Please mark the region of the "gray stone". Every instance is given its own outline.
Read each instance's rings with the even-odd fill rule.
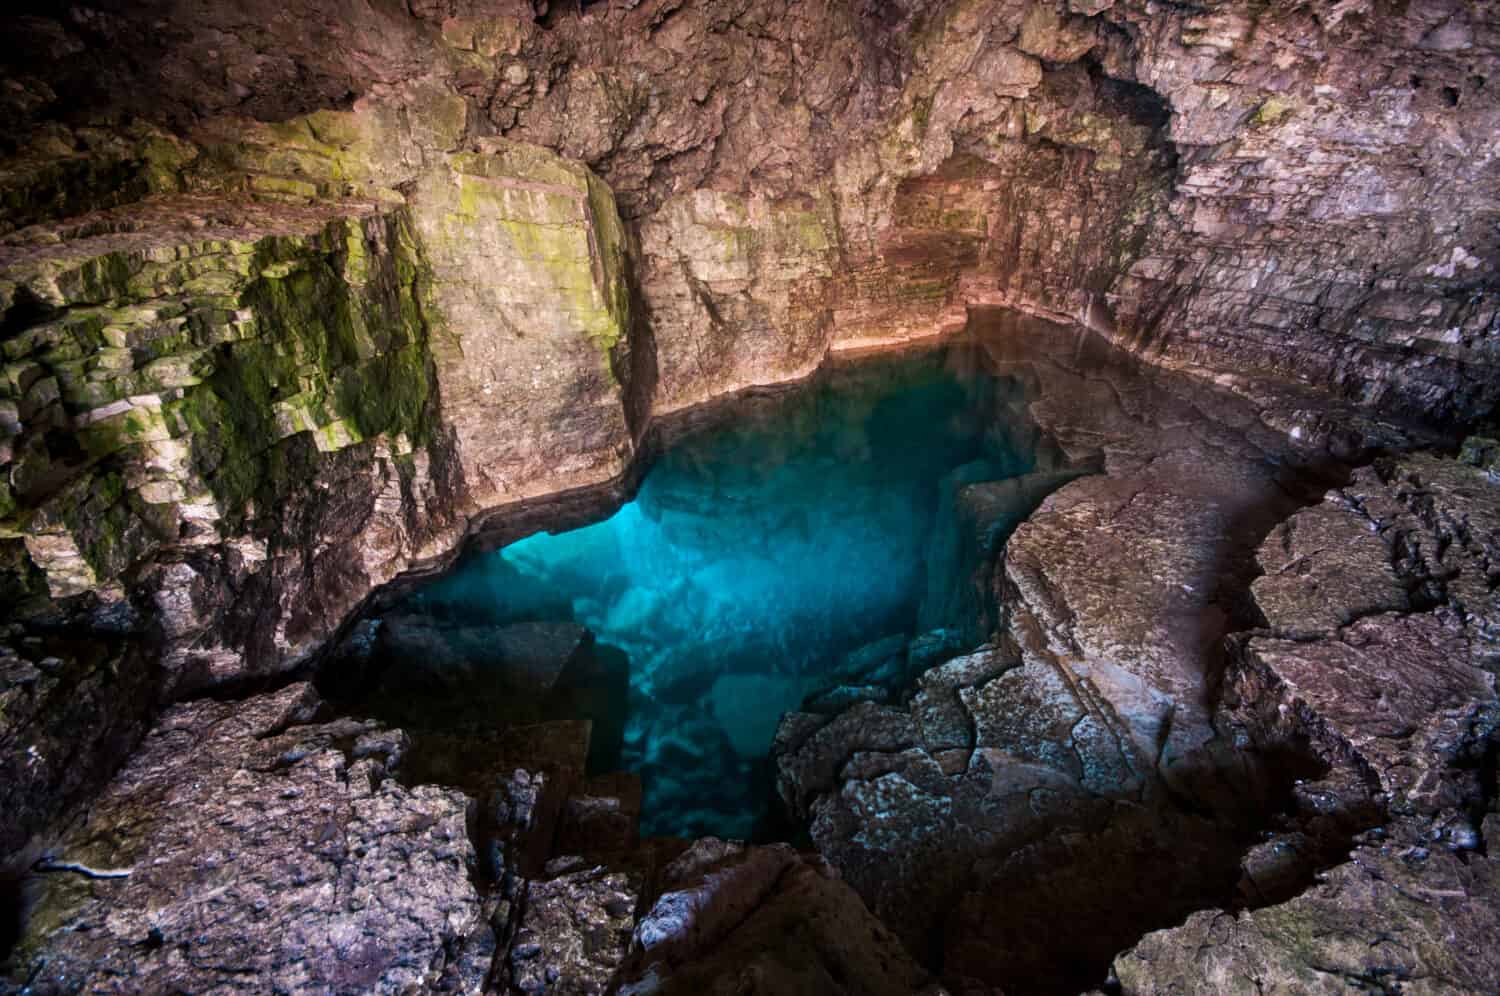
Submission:
[[[58,843],[58,859],[129,870],[128,877],[87,881],[62,874],[50,880],[31,925],[53,928],[23,939],[21,953],[40,992],[119,986],[141,991],[264,991],[268,988],[395,992],[434,983],[449,955],[481,920],[480,902],[468,877],[475,855],[466,833],[467,800],[459,793],[428,786],[406,789],[387,777],[374,757],[354,761],[333,744],[348,735],[343,726],[305,726],[318,703],[307,685],[236,703],[197,702],[173,708],[90,810],[87,821]]]

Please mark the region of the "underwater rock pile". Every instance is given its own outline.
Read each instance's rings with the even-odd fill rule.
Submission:
[[[778,719],[805,704],[828,711],[860,698],[892,699],[929,666],[972,645],[982,629],[974,574],[1043,494],[1044,472],[1002,496],[997,485],[1031,468],[1036,458],[1032,426],[1004,424],[998,415],[1017,386],[960,370],[973,364],[972,347],[956,345],[898,360],[880,359],[835,369],[803,389],[741,402],[665,446],[632,500],[601,522],[567,532],[536,535],[475,558],[369,622],[376,635],[360,670],[381,675],[372,708],[398,722],[424,722],[408,708],[416,695],[430,698],[429,721],[454,726],[471,703],[485,699],[493,722],[517,716],[516,698],[539,702],[569,667],[567,647],[553,648],[545,682],[529,694],[520,685],[537,669],[513,643],[525,633],[590,633],[596,654],[622,657],[610,704],[584,712],[597,724],[624,728],[616,750],[596,749],[596,763],[638,772],[645,782],[644,826],[653,834],[705,833],[750,840],[778,829],[766,760]],[[980,487],[990,481],[982,511],[963,512],[957,495]],[[566,681],[582,695],[589,680],[579,672]],[[475,666],[496,670],[493,680],[469,671]]]

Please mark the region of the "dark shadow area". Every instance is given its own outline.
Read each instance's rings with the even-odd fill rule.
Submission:
[[[0,964],[6,964],[14,947],[21,938],[30,908],[34,900],[31,864],[26,855],[12,855],[0,869]]]
[[[57,313],[57,309],[43,301],[32,289],[23,285],[17,288],[8,307],[0,318],[0,341],[5,341],[32,327],[48,320]]]
[[[1239,775],[1242,794],[1235,809],[1202,814],[1164,802],[1146,807],[1130,804],[1104,808],[1093,829],[1066,827],[1016,849],[980,856],[972,873],[985,887],[962,896],[932,937],[931,957],[945,978],[976,978],[1001,985],[1004,991],[1059,996],[1092,990],[1106,981],[1113,959],[1152,931],[1174,927],[1198,910],[1219,908],[1233,912],[1280,902],[1305,890],[1318,871],[1342,860],[1354,835],[1378,818],[1372,810],[1327,812],[1311,788],[1327,771],[1310,750],[1287,744],[1272,751],[1242,755]]]
[[[0,966],[5,964],[43,887],[34,866],[83,806],[98,795],[140,742],[157,708],[161,672],[153,636],[127,605],[97,606],[89,596],[79,596],[70,604],[37,599],[9,604],[12,614],[0,635],[0,705],[6,712],[7,727],[0,741]]]

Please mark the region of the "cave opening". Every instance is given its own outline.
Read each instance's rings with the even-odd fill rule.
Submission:
[[[958,344],[835,364],[801,386],[749,395],[666,428],[635,496],[592,525],[530,535],[492,552],[473,552],[447,573],[366,618],[324,674],[324,685],[362,710],[414,731],[416,768],[463,783],[453,737],[498,735],[517,726],[589,720],[587,773],[633,772],[642,778],[641,835],[707,835],[765,841],[799,837],[776,799],[769,755],[781,716],[797,710],[835,712],[857,701],[895,702],[918,674],[984,641],[987,570],[1008,532],[1042,497],[1026,488],[981,500],[970,486],[1025,476],[1055,458],[1024,414],[1025,385],[987,372],[977,350]],[[422,761],[423,734],[449,758]]]

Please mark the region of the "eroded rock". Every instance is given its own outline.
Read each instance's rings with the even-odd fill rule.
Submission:
[[[474,855],[465,827],[470,803],[459,793],[430,786],[402,789],[385,770],[399,752],[400,733],[376,744],[372,723],[312,724],[318,702],[307,685],[292,685],[282,691],[236,703],[197,702],[172,708],[91,810],[85,823],[56,844],[58,858],[129,872],[128,877],[88,880],[60,873],[49,883],[19,954],[35,990],[65,992],[121,986],[137,990],[256,991],[272,988],[394,991],[432,983],[481,915],[470,876]]]
[[[1492,598],[1485,580],[1500,491],[1477,466],[1436,456],[1420,454],[1377,462],[1272,533],[1261,550],[1261,563],[1281,568],[1256,584],[1255,594],[1274,632],[1245,638],[1229,673],[1229,698],[1236,720],[1263,745],[1302,740],[1319,753],[1331,773],[1307,791],[1308,826],[1343,817],[1365,796],[1363,823],[1381,822],[1351,853],[1322,856],[1338,863],[1295,898],[1251,912],[1208,911],[1196,914],[1180,927],[1148,936],[1115,963],[1125,993],[1173,992],[1210,986],[1227,992],[1345,991],[1349,986],[1410,985],[1434,992],[1486,992],[1500,981],[1487,939],[1495,935],[1496,869],[1485,845],[1495,826],[1493,770],[1500,716],[1493,671]],[[1263,855],[1252,855],[1246,871],[1256,878]],[[1312,537],[1346,537],[1341,545],[1319,543]]]
[[[1369,795],[1357,780],[1320,812],[1320,796],[1289,803],[1284,794],[1293,776],[1315,773],[1306,743],[1280,742],[1263,756],[1245,752],[1222,733],[1216,707],[1227,632],[1260,620],[1246,602],[1257,542],[1296,504],[1289,494],[1287,467],[1328,458],[1278,439],[1249,406],[1210,391],[1142,381],[1108,361],[1093,367],[1081,352],[1051,371],[1032,411],[1068,457],[1104,469],[1061,486],[1010,536],[993,588],[1005,626],[993,645],[929,670],[919,678],[901,719],[894,707],[858,706],[829,721],[789,716],[775,748],[783,798],[808,815],[818,849],[920,956],[940,965],[954,984],[1002,984],[1047,991],[1101,983],[1113,949],[1134,939],[1123,923],[1171,923],[1197,909],[1252,890],[1275,891],[1279,874],[1303,885],[1310,870],[1370,812]],[[1301,820],[1251,861],[1258,880],[1241,859],[1276,810],[1291,805]],[[999,335],[992,341],[1001,370],[1029,368],[1009,347]],[[1282,861],[1296,843],[1303,861]]]
[[[850,888],[831,876],[828,867],[800,858],[786,846],[750,848],[709,838],[697,842],[664,870],[665,891],[636,927],[638,952],[620,991],[635,994],[657,993],[736,992],[748,986],[780,993],[910,993],[927,979],[890,932],[871,917]]]
[[[1500,975],[1489,940],[1500,930],[1494,899],[1500,889],[1500,872],[1493,857],[1431,849],[1431,836],[1418,825],[1408,825],[1381,842],[1361,846],[1308,891],[1286,903],[1236,915],[1215,909],[1193,914],[1183,926],[1149,935],[1114,963],[1123,993],[1160,994],[1212,990],[1225,993],[1336,993],[1395,986],[1420,992],[1473,993],[1491,991]]]

